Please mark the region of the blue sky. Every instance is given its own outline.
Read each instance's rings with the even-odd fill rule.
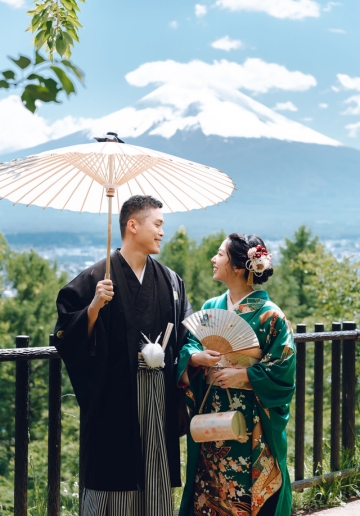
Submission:
[[[126,107],[133,105],[160,85],[169,82],[168,75],[172,73],[180,79],[172,81],[171,95],[176,95],[176,86],[186,75],[194,72],[193,60],[199,61],[196,67],[201,70],[204,62],[204,84],[215,80],[218,72],[224,85],[228,80],[232,86],[253,99],[287,117],[348,146],[360,148],[360,71],[358,55],[360,44],[360,2],[356,0],[339,1],[291,0],[219,0],[205,1],[133,0],[129,2],[117,0],[90,0],[81,6],[80,19],[85,28],[80,32],[81,42],[75,49],[72,59],[86,73],[86,89],[79,86],[77,95],[59,105],[42,106],[36,119],[31,118],[16,102],[13,94],[0,89],[0,143],[0,154],[17,147],[9,141],[18,126],[22,140],[29,138],[27,147],[81,128],[83,119],[97,119]],[[26,0],[0,0],[0,70],[8,67],[7,55],[31,54],[31,34],[23,32],[29,21],[26,11],[33,3]],[[162,92],[170,95],[170,88],[157,92],[157,99]],[[223,60],[223,64],[215,69],[213,64]],[[234,80],[235,74],[241,75],[240,80]]]

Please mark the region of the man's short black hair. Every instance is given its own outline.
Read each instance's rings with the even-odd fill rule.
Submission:
[[[131,197],[126,201],[124,203],[121,209],[119,218],[121,237],[124,238],[127,224],[130,219],[136,214],[147,211],[152,208],[161,208],[164,206],[160,201],[149,195],[146,196],[136,195]]]

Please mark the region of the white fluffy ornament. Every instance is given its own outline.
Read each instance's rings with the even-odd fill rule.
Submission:
[[[151,343],[151,342],[143,346],[141,352],[146,363],[150,368],[164,367],[164,361],[165,353],[160,344],[156,343]]]
[[[141,350],[142,355],[148,367],[153,368],[164,367],[165,365],[164,361],[165,355],[165,351],[158,342],[161,336],[161,333],[153,344],[144,334],[142,334],[148,343],[143,346]]]

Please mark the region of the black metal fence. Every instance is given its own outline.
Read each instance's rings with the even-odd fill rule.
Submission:
[[[299,323],[295,337],[297,356],[295,410],[295,480],[292,484],[293,490],[300,490],[325,481],[330,481],[336,476],[345,476],[354,473],[354,469],[340,471],[340,457],[341,447],[347,449],[351,456],[355,450],[356,377],[356,344],[360,334],[354,322],[333,323],[331,332],[324,332],[324,324],[316,324],[314,333],[306,333],[306,325]],[[61,389],[62,369],[61,360],[56,350],[52,345],[52,335],[48,347],[30,348],[28,336],[17,336],[15,349],[0,349],[0,362],[16,361],[15,442],[14,512],[14,516],[27,516],[28,465],[29,395],[29,360],[50,359],[49,376],[48,468],[48,516],[60,516],[61,442]],[[304,479],[305,447],[306,343],[314,341],[314,407],[313,474],[318,476]],[[321,476],[323,457],[323,408],[324,386],[324,345],[331,342],[332,363],[331,368],[331,466],[332,472]],[[80,443],[80,489],[82,485],[81,441]]]

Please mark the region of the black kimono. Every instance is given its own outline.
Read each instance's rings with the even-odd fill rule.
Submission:
[[[178,428],[178,393],[175,381],[175,363],[187,333],[181,321],[193,312],[186,296],[183,282],[176,273],[149,257],[142,285],[117,249],[111,256],[111,277],[114,287],[113,301],[100,310],[92,338],[88,339],[88,322],[87,309],[94,296],[97,283],[105,277],[105,260],[98,263],[83,272],[59,292],[57,303],[59,317],[55,329],[54,343],[64,361],[79,404],[82,411],[83,423],[83,449],[85,465],[85,488],[100,491],[134,491],[144,489],[144,462],[141,449],[137,396],[137,377],[139,344],[142,339],[140,331],[154,340],[160,332],[164,333],[168,323],[172,322],[174,326],[165,354],[164,379],[165,383],[166,447],[172,487],[181,486]]]

